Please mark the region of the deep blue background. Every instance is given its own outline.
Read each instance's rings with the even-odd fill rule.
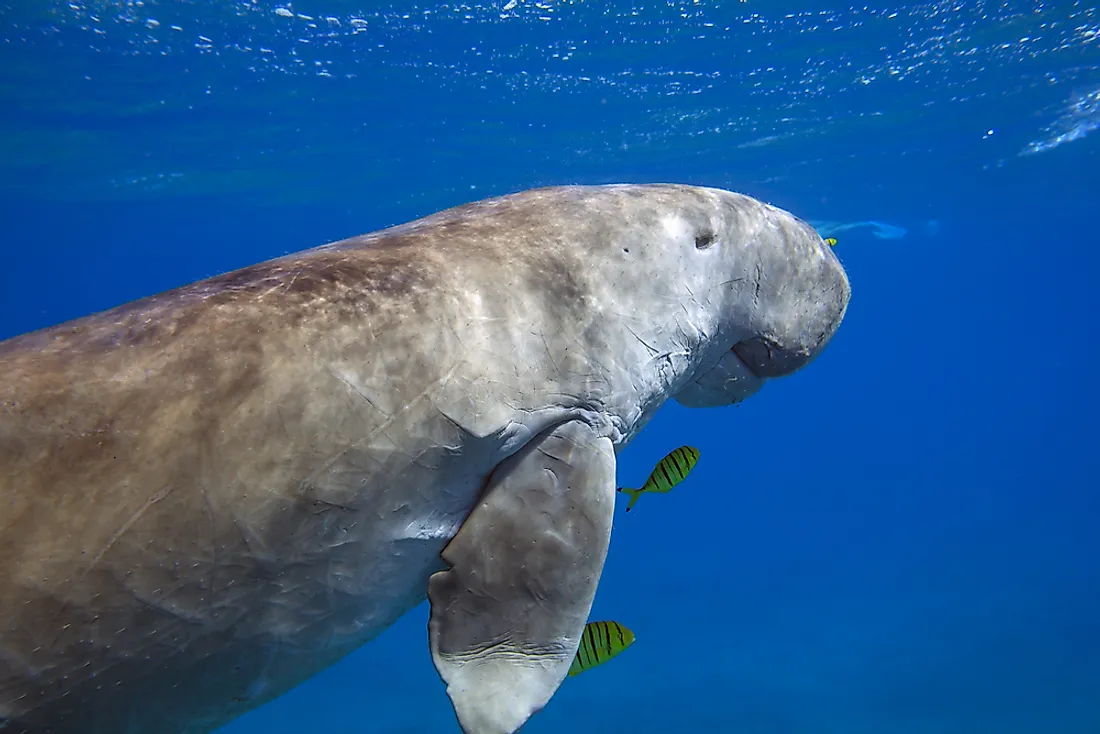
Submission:
[[[629,517],[620,512],[592,617],[618,620],[634,630],[639,642],[614,662],[567,682],[524,731],[964,734],[1094,734],[1100,730],[1100,538],[1096,297],[1100,247],[1100,134],[1098,16],[1077,4],[960,2],[908,8],[780,3],[549,4],[549,12],[525,2],[501,19],[501,3],[352,9],[346,2],[294,7],[299,14],[343,19],[334,35],[294,28],[268,4],[197,6],[172,1],[121,10],[0,5],[9,23],[0,50],[1,193],[0,338],[39,328],[259,260],[404,221],[463,201],[545,184],[668,180],[736,188],[815,220],[877,220],[908,228],[905,238],[882,241],[863,228],[841,234],[837,250],[854,284],[849,316],[819,361],[736,408],[691,412],[671,403],[620,457],[619,482],[639,484],[663,453],[688,442],[703,452],[696,472],[669,496],[643,498]],[[423,605],[362,650],[289,694],[223,729],[227,733],[456,731],[447,698],[429,660]],[[350,16],[368,18],[367,30],[351,34]],[[1078,139],[1049,144],[1074,129]],[[194,46],[201,33],[215,50]]]

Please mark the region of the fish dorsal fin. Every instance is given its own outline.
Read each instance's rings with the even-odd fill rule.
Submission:
[[[514,456],[501,463],[493,473],[483,497],[441,556],[452,568],[432,575],[429,584],[430,615],[429,640],[434,664],[445,684],[464,734],[512,734],[547,703],[566,676],[574,659],[593,601],[610,540],[615,490],[615,459],[612,443],[586,424],[573,421],[538,436]]]

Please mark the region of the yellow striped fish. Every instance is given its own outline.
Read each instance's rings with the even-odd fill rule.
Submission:
[[[614,621],[596,621],[586,624],[577,653],[567,675],[574,676],[606,662],[626,649],[635,641],[633,631]]]
[[[837,243],[837,239],[832,237],[824,238],[824,242],[831,247],[835,246]]]
[[[642,487],[638,489],[619,487],[618,491],[628,495],[630,500],[626,509],[628,512],[643,492],[666,493],[685,479],[697,463],[700,453],[698,449],[690,446],[681,446],[671,452],[659,462]]]

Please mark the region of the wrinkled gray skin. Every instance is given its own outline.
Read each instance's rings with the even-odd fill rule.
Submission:
[[[548,701],[565,676],[591,605],[609,542],[614,501],[615,457],[668,397],[694,407],[732,404],[814,360],[841,323],[851,290],[831,249],[802,221],[756,200],[719,190],[668,184],[537,189],[452,209],[412,223],[281,258],[0,343],[0,715],[9,731],[96,734],[206,732],[286,691],[371,639],[428,595],[430,651],[466,734],[510,734]]]

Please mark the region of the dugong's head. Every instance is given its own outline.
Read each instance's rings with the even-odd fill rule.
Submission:
[[[686,228],[695,240],[696,258],[710,261],[690,268],[692,293],[707,301],[702,309],[714,315],[717,333],[708,340],[695,372],[686,376],[685,385],[672,397],[687,407],[723,406],[738,402],[758,391],[766,380],[789,375],[808,365],[825,349],[844,317],[850,297],[850,284],[843,268],[832,249],[811,226],[787,212],[742,195],[718,189],[695,190],[710,199],[709,205],[683,207],[667,226]]]

